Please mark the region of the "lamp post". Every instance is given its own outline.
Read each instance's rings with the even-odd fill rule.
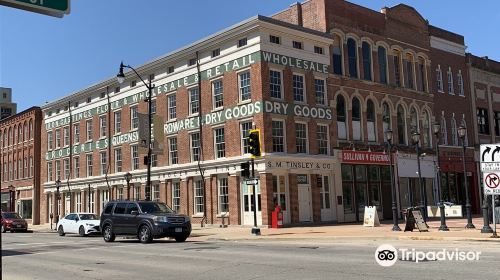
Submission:
[[[148,154],[146,159],[147,165],[147,179],[145,191],[145,200],[149,201],[151,193],[151,169],[152,159],[151,161],[152,153],[152,143],[151,139],[152,129],[152,94],[154,86],[152,83],[152,79],[149,79],[149,83],[146,83],[133,67],[126,65],[125,66],[122,61],[120,65],[119,73],[117,75],[117,80],[120,84],[124,82],[125,76],[123,72],[123,68],[127,68],[131,69],[148,89],[148,95],[145,101],[148,102],[148,139],[147,143],[148,149]]]
[[[471,207],[469,195],[469,190],[468,186],[466,168],[465,157],[466,149],[465,138],[467,131],[467,130],[464,126],[460,126],[458,129],[458,134],[462,141],[463,150],[462,157],[463,164],[464,180],[464,185],[466,196],[466,207],[467,223],[466,228],[471,229],[475,228],[475,227],[472,222]]]
[[[387,140],[389,157],[390,161],[390,181],[391,183],[392,201],[393,226],[392,231],[401,231],[401,230],[398,224],[397,202],[396,199],[396,190],[394,182],[393,166],[392,151],[392,143],[393,133],[391,129],[389,129],[385,131],[385,135]]]
[[[128,171],[124,176],[125,179],[127,183],[127,200],[130,200],[130,182],[132,178],[132,173],[131,175]]]
[[[54,220],[56,225],[56,227],[59,220],[59,207],[60,193],[60,189],[61,181],[58,179],[56,182],[56,201],[55,214],[55,218]],[[57,231],[57,228],[56,229]]]
[[[421,210],[422,208],[422,213],[424,221],[428,220],[427,219],[427,209],[426,192],[421,179],[421,172],[420,155],[421,157],[420,150],[419,142],[420,140],[420,133],[415,131],[412,135],[412,141],[416,148],[417,159],[418,177],[418,184],[420,191],[421,198],[420,205]]]
[[[15,186],[11,185],[7,188],[9,188],[9,211],[14,212],[16,212],[12,210],[15,209],[14,204],[15,204],[14,201],[15,200],[14,197],[15,190],[14,192],[14,187]]]
[[[433,131],[436,138],[436,178],[439,203],[440,213],[440,220],[441,224],[439,230],[440,231],[449,231],[449,229],[446,224],[445,211],[445,207],[442,195],[440,176],[439,144],[440,138],[440,134],[441,128],[440,123],[436,122],[433,126]]]

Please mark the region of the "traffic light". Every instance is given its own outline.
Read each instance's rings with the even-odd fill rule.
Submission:
[[[253,156],[251,157],[259,157],[261,156],[260,137],[260,130],[258,129],[254,129],[249,131],[248,140],[249,153]]]
[[[250,176],[250,164],[248,161],[246,162],[241,163],[241,176],[244,178],[249,178]]]

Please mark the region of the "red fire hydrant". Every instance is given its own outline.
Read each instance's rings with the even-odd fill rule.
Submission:
[[[281,228],[283,225],[283,214],[281,211],[281,207],[278,205],[276,205],[275,209],[272,213],[272,222],[271,227],[274,228]]]

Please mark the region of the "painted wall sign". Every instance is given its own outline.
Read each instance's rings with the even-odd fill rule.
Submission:
[[[329,65],[324,64],[301,59],[293,57],[276,54],[262,51],[262,55],[263,61],[271,63],[285,66],[290,67],[319,72],[321,73],[328,74],[328,69]]]
[[[291,104],[279,102],[271,101],[265,101],[264,112],[269,113],[302,117],[328,120],[332,120],[332,109],[325,107],[312,107],[305,105],[295,104]]]
[[[390,164],[390,159],[388,154],[381,152],[356,151],[342,151],[342,163],[367,164]]]
[[[318,170],[331,170],[332,168],[332,164],[330,163],[324,163],[309,161],[286,161],[272,160],[268,160],[266,163],[266,168],[270,168],[295,169],[302,169],[309,170],[313,169]]]

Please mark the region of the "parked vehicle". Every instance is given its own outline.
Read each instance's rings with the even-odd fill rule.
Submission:
[[[11,232],[18,231],[22,231],[26,232],[28,229],[28,225],[27,223],[18,213],[14,212],[2,212],[1,215],[1,229],[2,233],[4,233],[8,230]]]
[[[178,242],[184,242],[189,236],[191,232],[191,223],[188,216],[177,214],[164,203],[148,201],[113,201],[107,203],[101,216],[100,224],[105,242],[113,242],[116,236],[121,235],[137,236],[142,243],[150,243],[154,238],[173,237]]]
[[[100,221],[95,214],[91,213],[70,213],[63,218],[58,222],[56,227],[60,236],[63,236],[67,233],[71,233],[78,234],[83,237],[84,236],[95,233],[100,233],[100,227],[99,225]]]

